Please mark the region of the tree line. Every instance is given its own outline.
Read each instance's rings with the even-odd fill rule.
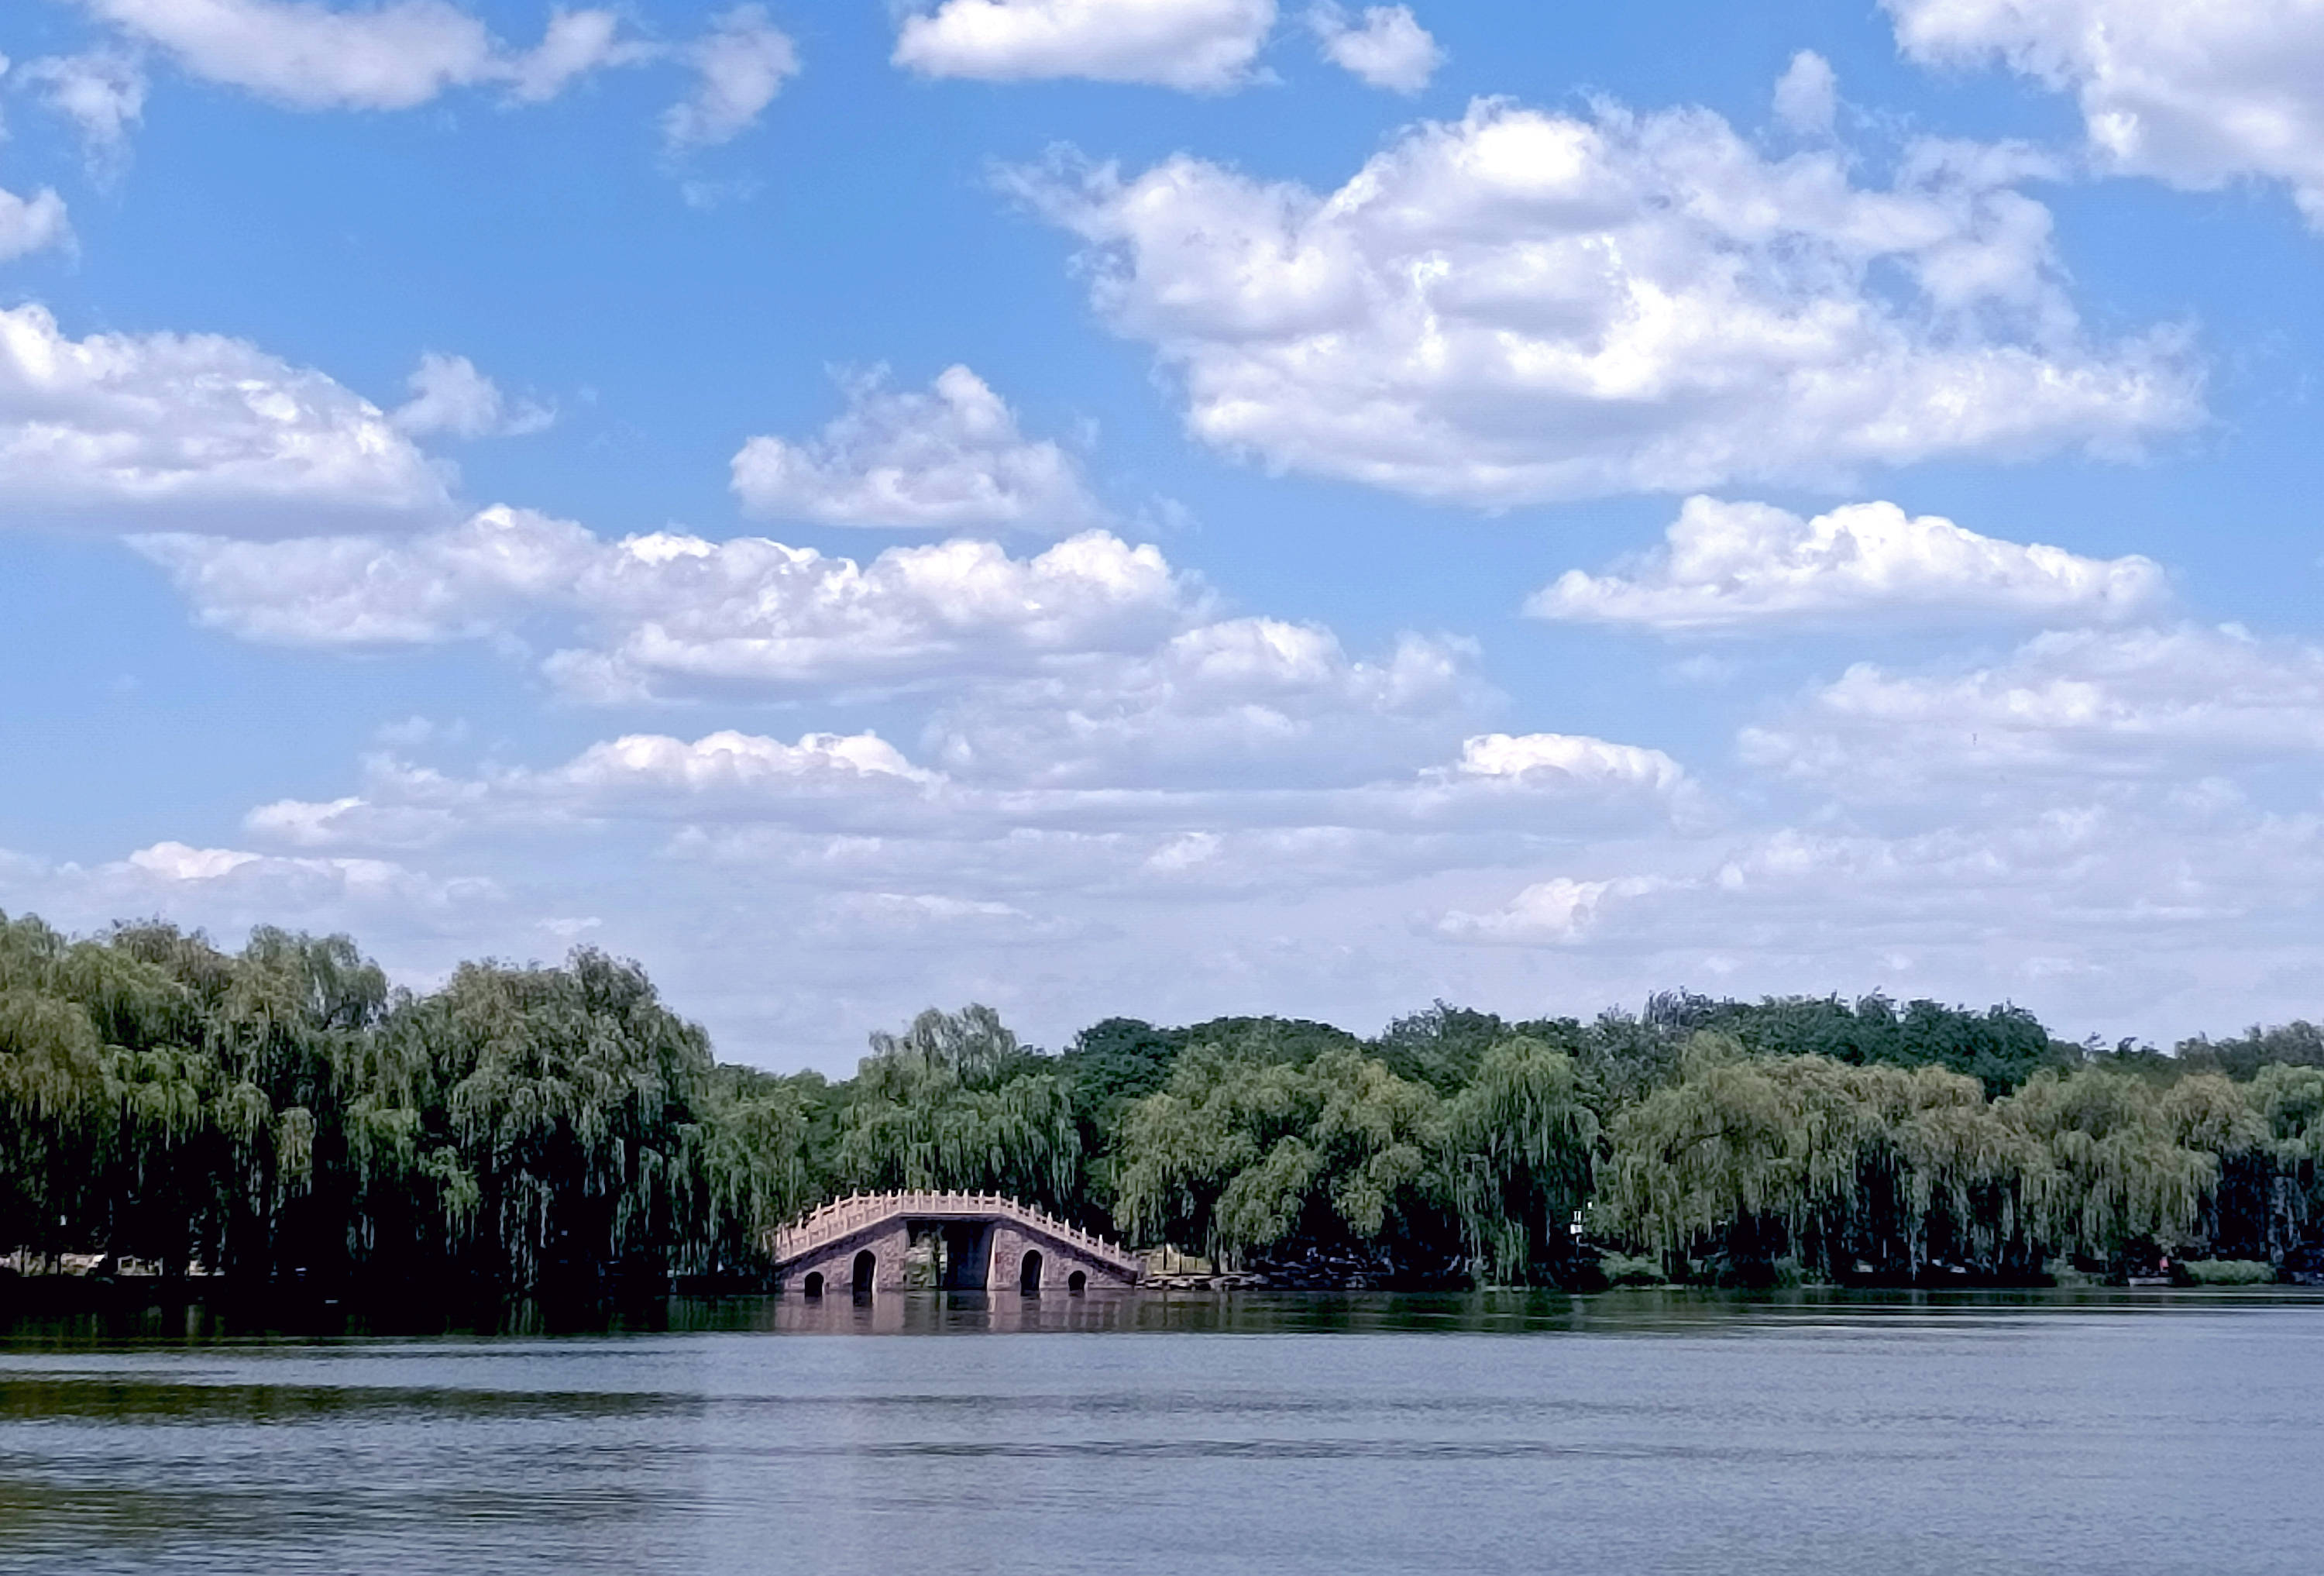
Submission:
[[[2324,1268],[2324,1034],[2305,1022],[2158,1049],[2060,1041],[2024,1009],[1812,997],[1746,1002],[1669,992],[1634,1012],[1513,1021],[1440,1003],[1368,1037],[1306,1020],[1235,1017],[1176,1028],[1108,1018],[1053,1055],[1022,1045],[989,1008],[926,1012],[898,1034],[877,1033],[853,1079],[719,1064],[704,1033],[667,1008],[641,968],[584,947],[558,966],[467,963],[433,991],[397,991],[350,940],[260,928],[237,953],[158,921],[75,939],[32,917],[0,918],[0,1249],[33,1267],[72,1253],[360,1296],[434,1290],[546,1297],[764,1284],[770,1229],[826,1196],[864,1187],[1001,1191],[1141,1247],[1165,1245],[1294,1282],[1592,1286],[1620,1279],[2026,1284],[2062,1272],[2117,1273],[2176,1255],[2264,1272]]]

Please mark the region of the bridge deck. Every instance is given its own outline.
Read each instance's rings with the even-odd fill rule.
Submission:
[[[854,1194],[825,1204],[774,1233],[774,1259],[779,1267],[822,1250],[847,1237],[896,1218],[1002,1220],[1070,1245],[1073,1249],[1133,1278],[1144,1274],[1144,1260],[1124,1249],[1003,1194],[906,1191]]]

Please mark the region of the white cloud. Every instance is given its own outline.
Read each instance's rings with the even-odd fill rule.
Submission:
[[[1996,616],[2076,622],[2116,621],[2152,610],[2168,592],[2161,566],[2141,556],[2097,560],[2041,544],[2023,545],[1981,536],[1936,516],[1909,517],[1893,502],[1851,503],[1808,521],[1772,505],[1688,498],[1661,546],[1616,572],[1596,576],[1571,569],[1528,601],[1527,612],[1542,618],[1637,628],[1667,635],[1732,633],[1782,627]]]
[[[375,847],[420,847],[440,840],[457,827],[457,817],[444,806],[379,806],[355,795],[323,802],[281,800],[254,808],[244,818],[244,829],[259,838],[295,847],[318,848],[354,844]]]
[[[1850,795],[1949,794],[1966,782],[1989,791],[2016,790],[2065,778],[2084,780],[2199,778],[2255,760],[2310,760],[2324,749],[2324,649],[2256,640],[2238,630],[2189,627],[2043,633],[1999,663],[1957,673],[1901,675],[1862,662],[1810,696],[1796,715],[1743,733],[1744,758],[1756,765]]]
[[[134,40],[161,48],[194,77],[244,89],[293,109],[406,109],[426,103],[451,88],[503,83],[520,102],[551,97],[584,72],[632,57],[615,43],[612,12],[557,13],[539,48],[524,54],[509,52],[476,17],[442,0],[393,0],[354,9],[335,9],[316,0],[80,0],[88,11]]]
[[[1659,794],[1676,789],[1685,776],[1676,761],[1662,751],[1610,742],[1589,736],[1554,733],[1508,734],[1494,733],[1465,739],[1460,758],[1447,770],[1427,773],[1442,779],[1526,784],[1555,779],[1591,783],[1609,782],[1637,787]]]
[[[902,18],[893,63],[924,76],[1010,81],[1067,78],[1155,85],[1197,92],[1228,91],[1251,80],[1253,61],[1275,24],[1277,0],[945,0],[932,12],[919,10]]]
[[[536,104],[552,100],[576,80],[598,69],[635,63],[653,57],[659,52],[651,46],[622,38],[618,15],[608,10],[553,11],[541,42],[531,51],[506,62],[510,97],[519,103]]]
[[[1055,944],[1070,938],[1076,926],[1043,919],[1008,903],[936,894],[877,891],[838,893],[824,899],[809,933],[827,945],[854,948],[957,948],[964,945],[1018,946]]]
[[[1570,945],[1587,940],[1600,924],[1602,912],[1611,905],[1662,890],[1672,884],[1657,877],[1633,876],[1597,880],[1579,880],[1562,876],[1527,886],[1499,909],[1480,913],[1450,910],[1437,923],[1437,933],[1452,940],[1513,945]]]
[[[629,734],[594,744],[557,767],[495,767],[465,779],[384,755],[368,759],[363,792],[321,802],[285,800],[257,807],[245,819],[245,829],[271,841],[303,847],[408,847],[439,844],[462,833],[562,829],[609,821],[664,826],[687,823],[768,823],[817,832],[854,829],[905,833],[932,825],[941,814],[946,779],[917,764],[876,734],[806,733],[795,742],[726,729],[692,740],[655,733]]]
[[[1357,765],[1319,773],[1264,748],[1215,756],[1202,773],[1138,770],[1059,784],[1040,774],[961,775],[874,733],[628,735],[544,767],[491,765],[460,775],[379,758],[342,797],[254,810],[252,846],[370,858],[419,846],[503,879],[510,922],[536,935],[544,917],[604,913],[606,944],[640,955],[718,1027],[729,1055],[778,1045],[839,1048],[840,1028],[999,980],[1011,1020],[1052,1038],[1111,1010],[1166,1018],[1240,1009],[1315,1013],[1361,1025],[1437,995],[1515,1012],[1595,1004],[1712,977],[1738,992],[1897,984],[1949,999],[2024,1000],[2070,1036],[2096,1028],[2166,1034],[2295,997],[2324,876],[2324,816],[2257,809],[2232,780],[2247,754],[2195,745],[2153,770],[2125,777],[2099,759],[2031,773],[1991,759],[1926,788],[1904,832],[1867,826],[1840,804],[1819,803],[1797,825],[1686,817],[1687,773],[1660,751],[1576,735],[1470,733],[1431,765],[1364,780]],[[783,980],[727,999],[715,980],[779,945]],[[182,862],[202,871],[244,856],[198,843]],[[779,1005],[791,1029],[769,1040],[761,1023]],[[893,950],[925,948],[927,960],[898,972]],[[1873,751],[1934,747],[1868,735]],[[167,899],[122,911],[177,911]]]
[[[183,535],[139,538],[136,547],[168,569],[203,624],[250,640],[310,647],[416,644],[510,635],[545,615],[577,621],[576,644],[555,652],[547,668],[568,693],[584,699],[621,702],[712,688],[792,690],[822,686],[927,685],[1037,671],[1049,662],[1148,650],[1207,612],[1209,594],[1149,546],[1132,546],[1103,531],[1084,532],[1028,558],[1012,558],[995,543],[964,540],[890,549],[864,564],[754,537],[718,543],[668,532],[604,542],[573,522],[496,506],[454,528],[397,542],[344,537],[257,542]]]
[[[1828,60],[1812,51],[1796,52],[1784,75],[1776,82],[1772,104],[1778,121],[1794,132],[1808,135],[1829,134],[1833,130],[1838,103],[1836,76]]]
[[[1837,485],[1862,468],[1954,456],[2001,457],[2075,447],[2116,453],[2198,416],[2198,382],[2169,335],[2096,346],[2079,331],[2051,253],[2049,212],[2012,185],[2046,168],[2022,150],[1915,143],[1887,189],[1856,186],[1841,152],[1820,148],[1770,161],[1704,110],[1638,115],[1608,104],[1582,119],[1480,100],[1461,122],[1416,126],[1328,196],[1181,155],[1131,179],[1102,168],[1074,180],[1019,173],[1019,189],[1089,244],[1094,302],[1120,333],[1149,342],[1183,376],[1193,433],[1280,469],[1351,479],[1425,498],[1496,507],[1541,500],[1777,480]]]
[[[142,67],[134,57],[115,50],[98,50],[75,55],[35,60],[22,69],[23,79],[41,88],[47,106],[76,124],[93,163],[102,171],[116,169],[125,157],[130,132],[141,121],[147,86]]]
[[[2012,982],[2079,974],[2089,1010],[2104,1012],[2107,995],[2147,1000],[2194,974],[2220,974],[2237,951],[2282,958],[2312,931],[2313,895],[2324,882],[2324,817],[2258,811],[2232,795],[2056,803],[1977,815],[1903,836],[1789,827],[1751,838],[1732,851],[1709,880],[1693,883],[1647,922],[1691,940],[1742,936],[1806,960],[1847,946],[1904,946],[1959,960],[1965,947],[1986,951],[1997,996]]]
[[[882,370],[848,382],[848,408],[817,439],[797,443],[773,436],[752,437],[733,460],[733,487],[747,510],[758,516],[810,520],[824,524],[894,526],[936,530],[1003,527],[1067,529],[1097,522],[1105,513],[1090,493],[1074,460],[1053,440],[1029,440],[1020,434],[1013,410],[967,367],[955,364],[939,374],[927,393],[889,392]]]
[[[2324,228],[2324,9],[2310,0],[1886,0],[1904,54],[1927,64],[1967,64],[1996,60],[2079,100],[2092,152],[2107,167],[2201,190],[2248,175],[2284,181],[2312,225]]]
[[[1430,33],[1417,23],[1408,5],[1370,5],[1363,10],[1360,25],[1351,22],[1345,8],[1336,4],[1313,5],[1306,17],[1326,59],[1375,88],[1409,95],[1422,90],[1446,56]]]
[[[119,529],[152,529],[160,519],[211,515],[240,530],[327,517],[426,516],[447,507],[445,475],[374,406],[319,373],[290,365],[243,341],[213,335],[97,334],[78,340],[66,337],[45,308],[30,305],[0,312],[0,510],[19,519],[68,515]]]
[[[940,783],[941,776],[913,765],[901,752],[874,734],[807,733],[795,743],[727,730],[690,742],[665,735],[635,733],[590,746],[564,766],[546,771],[512,770],[494,775],[489,785],[500,794],[594,810],[650,805],[659,815],[678,810],[698,814],[716,806],[746,806],[773,797],[788,800],[807,796],[901,792],[916,795]]]
[[[0,262],[5,262],[68,243],[71,235],[65,202],[53,189],[45,188],[28,199],[0,189]]]
[[[413,644],[487,637],[508,627],[512,612],[531,601],[565,597],[601,544],[582,527],[528,512],[494,507],[454,528],[394,544],[368,537],[298,538],[271,543],[191,534],[134,538],[135,548],[168,569],[201,623],[248,640],[287,645],[352,646]]]
[[[494,884],[479,879],[438,880],[391,862],[370,858],[272,856],[242,850],[197,847],[167,840],[134,852],[118,864],[98,867],[94,875],[116,892],[140,889],[165,899],[172,887],[222,887],[253,899],[272,899],[302,906],[336,899],[374,905],[439,909],[495,895]]]
[[[1132,837],[1106,858],[1151,870],[1185,870],[1207,862],[1229,837],[1246,835],[1342,849],[1363,843],[1367,860],[1395,857],[1392,848],[1452,848],[1444,833],[1469,838],[1462,857],[1472,857],[1497,835],[1503,848],[1617,825],[1656,827],[1682,818],[1693,786],[1677,763],[1661,751],[1572,734],[1482,735],[1463,741],[1453,761],[1350,787],[1345,772],[1301,786],[1267,753],[1271,740],[1171,787],[1148,778],[1060,783],[1041,761],[1020,772],[962,776],[920,764],[877,734],[807,733],[796,742],[728,729],[693,740],[642,733],[597,743],[554,768],[493,767],[464,778],[382,753],[366,758],[364,790],[327,801],[279,800],[251,811],[244,828],[270,842],[300,847],[415,847],[440,843],[464,831],[616,820],[831,831],[838,818],[887,849],[1040,836],[1069,842]],[[855,859],[842,871],[851,879],[927,873],[919,862]]]
[[[751,127],[801,66],[792,40],[771,23],[763,5],[743,5],[715,17],[711,30],[682,53],[700,76],[693,93],[665,113],[662,126],[666,142],[672,150],[722,144]]]
[[[1466,643],[1406,635],[1382,662],[1351,658],[1327,628],[1247,616],[1196,626],[1143,653],[1056,664],[1031,677],[982,687],[945,709],[928,726],[931,757],[956,777],[1057,787],[1164,786],[1244,775],[1259,761],[1276,784],[1384,770],[1460,736],[1491,696],[1473,673],[1474,649]]]
[[[964,540],[888,550],[865,565],[753,538],[714,545],[682,537],[636,538],[604,553],[578,584],[578,595],[604,633],[598,646],[558,654],[550,671],[576,695],[611,698],[685,691],[687,687],[928,685],[1028,672],[1096,654],[1142,649],[1186,624],[1209,604],[1201,585],[1174,572],[1157,550],[1093,530],[1024,558],[1011,558],[995,544]]]
[[[499,436],[526,436],[547,429],[555,419],[553,411],[527,400],[512,408],[496,384],[465,356],[449,356],[431,352],[425,354],[408,383],[414,398],[393,412],[391,419],[399,429],[416,438],[440,434],[471,439]]]

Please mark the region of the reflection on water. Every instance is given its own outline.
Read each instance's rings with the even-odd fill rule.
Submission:
[[[1692,1295],[912,1297],[678,1303],[629,1326],[575,1335],[269,1337],[206,1310],[22,1322],[0,1342],[0,1571],[871,1571],[1137,1561],[1235,1571],[2247,1571],[2308,1569],[2324,1522],[2313,1484],[2324,1458],[2324,1301],[2309,1295],[2097,1293],[1941,1297],[1815,1295],[1755,1301]],[[789,1334],[972,1334],[1060,1332],[1056,1340],[794,1340]]]

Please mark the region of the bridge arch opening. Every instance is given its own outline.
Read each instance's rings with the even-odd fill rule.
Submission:
[[[1088,1278],[1086,1272],[1076,1268],[1068,1275],[1066,1287],[1069,1295],[1081,1295],[1086,1293]]]
[[[802,1288],[805,1297],[811,1300],[818,1300],[825,1295],[825,1278],[822,1272],[815,1271],[807,1274],[804,1278]]]
[[[1019,1278],[1019,1292],[1025,1295],[1038,1295],[1042,1288],[1043,1256],[1037,1249],[1025,1252],[1020,1263]]]
[[[863,1249],[855,1255],[852,1266],[851,1286],[853,1300],[859,1303],[868,1303],[872,1298],[877,1267],[877,1256],[872,1249]]]

